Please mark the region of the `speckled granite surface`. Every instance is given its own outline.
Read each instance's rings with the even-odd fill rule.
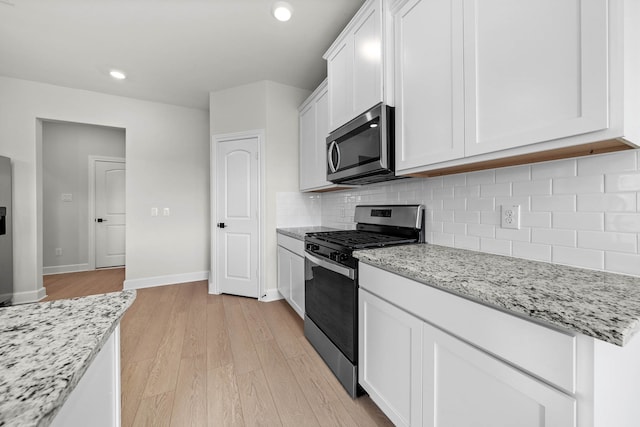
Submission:
[[[625,345],[640,327],[640,278],[483,253],[428,244],[418,244],[387,248],[358,251],[353,254],[361,261],[434,287],[443,289],[479,302],[571,331],[580,333],[621,346]]]
[[[277,228],[277,232],[303,241],[306,233],[317,232],[335,231],[337,229],[328,227],[320,226],[308,226],[304,227]]]
[[[40,303],[21,305],[0,309],[0,426],[48,426],[117,325],[123,314],[135,299],[136,291],[122,292]]]

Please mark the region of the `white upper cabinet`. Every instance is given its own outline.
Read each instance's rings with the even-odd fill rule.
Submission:
[[[369,0],[358,12],[323,57],[327,60],[328,73],[329,127],[331,131],[336,129],[378,103],[384,101],[383,84],[384,65],[383,26],[383,19],[382,0]]]
[[[326,180],[326,138],[328,134],[328,102],[327,85],[325,80],[300,107],[299,112],[300,144],[299,182],[301,191],[317,190],[331,187],[336,185]]]
[[[608,29],[607,0],[558,1],[554,0],[466,0],[464,4],[465,124],[465,152],[467,156],[577,135],[608,128]]]
[[[464,107],[463,76],[462,0],[411,0],[403,3],[394,15],[395,60],[396,132],[396,168],[399,170],[464,157]]]
[[[396,0],[391,7],[394,39],[396,122],[396,171],[401,174],[420,174],[497,160],[523,163],[544,160],[543,153],[563,155],[584,155],[592,152],[625,148],[625,143],[640,144],[640,52],[636,43],[640,36],[640,3],[636,0]]]

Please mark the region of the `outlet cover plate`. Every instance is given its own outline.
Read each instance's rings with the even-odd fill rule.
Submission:
[[[508,229],[520,229],[520,217],[521,205],[501,205],[501,227]]]

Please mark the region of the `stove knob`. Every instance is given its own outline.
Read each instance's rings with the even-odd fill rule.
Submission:
[[[339,259],[339,253],[337,252],[332,252],[329,254],[329,258],[334,261],[338,261]]]
[[[349,255],[344,253],[341,253],[339,259],[339,261],[345,261],[349,259]]]
[[[319,245],[310,243],[306,245],[307,250],[312,251],[317,251],[319,249]]]

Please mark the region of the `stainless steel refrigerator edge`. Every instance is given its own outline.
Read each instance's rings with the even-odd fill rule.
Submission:
[[[6,157],[0,156],[0,306],[10,304],[13,296],[13,268],[12,223],[12,171],[11,160]]]

